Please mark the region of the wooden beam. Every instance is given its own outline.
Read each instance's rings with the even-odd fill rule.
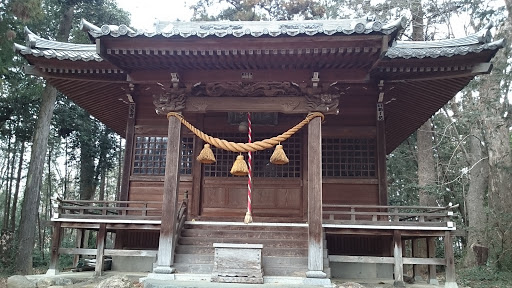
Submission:
[[[338,184],[359,185],[375,185],[379,184],[379,183],[378,179],[360,179],[354,178],[356,179],[351,179],[345,178],[347,179],[339,178],[332,178],[324,177],[322,180],[323,183],[334,184]]]
[[[200,212],[200,205],[202,181],[203,174],[202,171],[203,166],[200,162],[195,160],[200,153],[203,147],[203,141],[198,137],[194,136],[194,147],[193,156],[194,162],[192,168],[192,184],[191,199],[189,199],[190,207],[189,205],[188,213],[193,217],[199,216]],[[196,126],[199,130],[203,129],[204,115],[200,113],[197,118],[197,122]]]
[[[143,224],[160,225],[162,220],[148,220],[128,219],[124,219],[128,217],[126,217],[119,219],[111,219],[105,218],[103,219],[99,218],[87,217],[88,215],[84,214],[83,218],[63,218],[53,219],[52,222],[65,222],[88,223],[93,223],[116,224],[130,224],[145,225]]]
[[[358,221],[358,222],[364,224],[350,224],[349,220],[344,221],[346,224],[323,223],[325,224],[321,225],[325,228],[351,229],[356,229],[379,230],[402,230],[425,231],[451,231],[455,229],[439,226],[417,226],[418,222],[411,223],[410,226],[401,225],[403,222],[396,222],[400,224],[396,225],[396,226],[391,224],[387,225],[384,225],[384,221],[375,221],[381,225],[375,225],[374,221]],[[335,220],[335,222],[344,223],[340,220]],[[328,223],[328,220],[324,221]],[[388,223],[393,223],[392,221]]]
[[[124,156],[122,177],[120,195],[118,195],[118,200],[124,201],[128,201],[129,186],[132,163],[133,152],[133,148],[135,139],[134,129],[136,114],[135,116],[136,107],[135,103],[131,103],[129,108],[129,112],[126,131],[125,151]]]
[[[121,249],[123,250],[115,249],[105,249],[105,255],[108,256],[130,256],[149,257],[153,257],[157,256],[158,251],[156,250],[127,250]]]
[[[308,128],[308,204],[308,271],[305,276],[312,278],[324,278],[327,276],[323,271],[323,241],[322,214],[322,162],[321,141],[322,137],[321,130],[321,118],[317,117],[310,121]]]
[[[106,233],[106,224],[101,224],[97,235],[96,248],[96,264],[95,269],[94,276],[101,276],[103,273],[104,251],[105,247]]]
[[[394,257],[386,257],[364,256],[353,256],[329,255],[329,262],[358,263],[366,263],[389,264],[394,264],[395,262]],[[403,264],[406,265],[416,264],[433,265],[445,265],[445,259],[441,258],[417,258],[403,257]]]
[[[329,261],[331,262],[352,263],[368,263],[389,264],[394,264],[394,258],[392,257],[386,257],[364,256],[349,256],[333,255],[329,255]]]
[[[376,111],[376,114],[382,113],[380,118],[377,114],[377,166],[379,183],[379,205],[388,205],[387,175],[386,160],[386,147],[385,130],[384,105],[381,103],[377,103],[378,107],[377,110],[382,109],[382,111]]]
[[[61,240],[62,231],[61,230],[61,223],[59,222],[55,222],[53,226],[54,228],[52,236],[51,252],[49,269],[47,270],[46,275],[54,275],[58,274],[59,270],[58,266],[59,252],[59,248]]]
[[[97,253],[97,249],[83,248],[60,248],[59,251],[60,254],[69,255],[86,255],[95,256]]]
[[[275,69],[247,69],[242,71],[233,69],[217,70],[201,70],[196,69],[192,70],[180,71],[180,82],[190,85],[206,81],[210,82],[227,81],[243,81],[242,76],[242,72],[250,71],[252,74],[252,78],[245,81],[266,82],[276,82],[289,81],[297,83],[310,82],[312,76],[311,69],[293,69],[289,70]],[[343,70],[337,69],[322,69],[320,75],[322,82],[327,83],[337,82],[340,83],[368,83],[369,79],[367,76],[367,69],[347,69]],[[153,84],[157,82],[164,84],[170,82],[170,73],[168,69],[166,70],[137,70],[129,74],[129,78],[133,83],[142,84]]]
[[[403,260],[403,264],[406,265],[431,265],[435,267],[437,265],[444,266],[445,264],[445,259],[443,258],[418,258],[414,257],[412,258],[408,257],[404,257]]]
[[[436,246],[435,237],[427,237],[427,249],[428,257],[430,258],[434,258],[436,254]],[[436,270],[436,266],[434,265],[429,265],[428,270],[428,277],[427,282],[432,285],[437,285],[439,284],[437,280]],[[442,264],[445,265],[446,263]]]
[[[282,97],[187,97],[185,107],[181,112],[196,113],[221,112],[238,112],[242,111],[255,112],[278,112],[286,114],[306,114],[312,111],[308,106],[308,102],[305,97],[296,97],[284,96]],[[336,112],[335,111],[320,111],[326,114],[332,114]]]
[[[394,266],[394,287],[405,287],[405,285],[403,275],[403,267],[402,248],[402,244],[401,235],[399,230],[394,230],[393,237],[393,244]]]
[[[375,138],[377,131],[376,126],[325,126],[325,124],[322,128],[322,136],[333,136],[337,137],[341,136],[350,137]],[[343,110],[346,105],[347,105],[346,101],[341,101],[341,114],[345,114]]]
[[[471,69],[460,70],[449,69],[451,70],[437,71],[434,73],[427,72],[425,73],[409,71],[401,71],[399,70],[391,72],[379,71],[378,74],[381,74],[380,78],[394,78],[385,81],[388,83],[395,83],[410,82],[441,79],[443,80],[470,77],[474,77],[478,75],[487,74],[492,70],[492,64],[485,62],[482,63],[475,63]],[[424,68],[431,68],[429,67],[421,67]],[[462,65],[456,65],[457,67]],[[386,74],[388,75],[381,75]],[[451,68],[453,67],[449,66]]]
[[[176,270],[172,267],[174,260],[174,249],[175,245],[174,238],[174,227],[176,226],[177,208],[177,204],[179,189],[179,182],[181,151],[181,122],[175,117],[168,117],[168,138],[166,156],[165,178],[164,185],[162,211],[162,223],[160,231],[157,266],[153,272],[155,273],[168,274],[172,273]]]
[[[446,231],[445,234],[444,241],[445,251],[446,269],[445,271],[446,275],[445,288],[457,288],[458,286],[456,282],[455,268],[454,257],[453,243],[452,239],[452,235],[450,231]]]
[[[420,245],[420,240],[424,240],[421,238],[414,238],[410,240],[411,246],[411,253],[412,257],[421,257],[420,253],[419,255],[420,250],[418,246]],[[418,280],[422,280],[420,268],[421,267],[417,265],[413,265],[412,269],[414,282],[415,281]]]
[[[308,178],[307,176],[309,172],[308,166],[308,162],[306,161],[301,161],[302,174],[303,176],[301,180],[302,180],[301,187],[302,185],[302,208],[302,216],[304,221],[307,222],[308,220],[308,210],[309,212],[308,203]],[[301,147],[307,147],[308,140],[308,136],[307,133],[302,133],[301,142]],[[308,149],[300,149],[302,150],[302,154],[301,155],[302,159],[308,159]]]

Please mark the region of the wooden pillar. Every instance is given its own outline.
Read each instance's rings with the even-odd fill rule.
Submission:
[[[131,172],[132,162],[133,150],[135,135],[135,110],[136,108],[135,103],[129,103],[129,112],[126,130],[125,145],[125,149],[123,167],[121,184],[120,195],[117,196],[120,201],[128,201],[129,185],[129,181]]]
[[[403,266],[402,247],[401,232],[398,230],[394,230],[393,236],[394,266],[394,287],[405,287],[405,285],[403,275]]]
[[[435,237],[428,237],[427,240],[427,248],[428,258],[435,258],[436,256],[436,246]],[[429,265],[428,268],[428,283],[433,285],[437,285],[439,284],[437,280],[436,269],[436,265]]]
[[[168,274],[172,273],[176,270],[172,267],[174,260],[174,250],[175,246],[174,239],[174,232],[176,224],[179,182],[181,143],[181,122],[175,117],[169,117],[167,142],[165,174],[164,185],[160,234],[158,252],[157,267],[152,271],[155,273]]]
[[[452,235],[450,231],[446,231],[445,234],[444,241],[445,251],[446,271],[446,275],[445,288],[458,288],[456,281],[455,271],[454,254],[453,246]]]
[[[103,273],[104,251],[105,247],[106,233],[106,224],[100,224],[100,227],[98,231],[96,242],[96,264],[95,269],[94,276],[101,276]]]
[[[305,276],[312,278],[324,278],[327,276],[323,271],[323,239],[322,216],[322,163],[321,142],[322,138],[321,129],[321,117],[312,119],[308,126],[308,214],[308,271]]]
[[[59,255],[59,251],[61,240],[62,231],[61,226],[61,222],[54,222],[54,228],[52,236],[51,252],[49,268],[46,273],[46,275],[56,275],[59,273],[58,264]]]
[[[386,156],[385,128],[384,113],[384,107],[383,103],[377,103],[377,160],[379,196],[379,205],[388,205],[387,179]]]
[[[194,161],[192,168],[192,189],[191,198],[189,202],[189,207],[188,212],[190,216],[195,217],[200,216],[200,205],[201,193],[203,177],[202,168],[202,164],[198,161]],[[194,150],[193,154],[195,160],[199,155],[203,148],[204,142],[199,137],[195,136],[194,139]],[[202,130],[204,126],[204,115],[200,114],[197,118],[196,128]]]

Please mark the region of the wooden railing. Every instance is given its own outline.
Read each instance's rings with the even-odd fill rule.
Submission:
[[[176,224],[174,230],[174,240],[175,246],[177,242],[182,229],[186,220],[187,215],[188,203],[188,193],[185,193],[185,198],[182,202],[178,211]]]
[[[409,206],[390,206],[368,205],[346,205],[323,204],[323,224],[382,226],[381,227],[411,226],[428,228],[438,227],[443,228],[454,229],[455,225],[451,218],[455,216],[452,210],[459,205],[449,205],[445,207]]]
[[[86,200],[63,200],[58,198],[53,201],[54,213],[51,220],[66,219],[91,219],[130,220],[160,220],[162,203],[155,201],[108,201]]]

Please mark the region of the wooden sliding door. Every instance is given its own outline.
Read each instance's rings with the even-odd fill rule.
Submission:
[[[273,218],[298,218],[303,216],[302,161],[302,138],[299,134],[285,141],[283,146],[291,163],[284,165],[272,165],[269,160],[274,150],[259,151],[253,153],[253,183],[252,196],[253,218],[257,221],[279,221]],[[237,154],[217,149],[213,149],[218,163],[211,165],[203,165],[203,178],[201,198],[201,216],[211,218],[217,217],[221,218],[238,217],[242,219],[245,214],[247,205],[247,185],[248,177],[235,177],[229,173]],[[244,142],[246,136],[242,134],[224,133],[217,136],[234,142]],[[255,134],[255,141],[269,137],[272,134]],[[247,160],[247,154],[244,154],[245,160]]]

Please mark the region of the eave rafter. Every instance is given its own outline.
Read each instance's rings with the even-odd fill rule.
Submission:
[[[224,70],[187,70],[179,71],[181,85],[190,86],[202,82],[293,82],[299,84],[305,83],[311,84],[312,73],[310,69],[300,69],[288,70],[284,72],[280,69],[253,70],[249,69],[240,71],[229,69]],[[330,84],[334,82],[343,83],[367,83],[369,79],[366,69],[351,69],[346,71],[331,69],[323,69],[320,71],[320,82]],[[143,84],[152,84],[159,83],[170,86],[170,70],[141,70],[129,74],[129,80],[134,83]]]
[[[428,66],[414,65],[414,62],[410,65],[379,67],[372,74],[372,78],[380,79],[384,79],[389,82],[420,81],[426,80],[445,79],[473,77],[478,75],[490,73],[492,69],[492,64],[487,62],[481,63],[467,63],[462,63],[434,66],[430,65]]]
[[[192,39],[166,39],[158,41],[154,39],[145,39],[141,41],[140,47],[134,46],[133,40],[128,42],[124,39],[98,39],[98,50],[101,56],[119,67],[128,71],[135,71],[139,69],[150,69],[159,70],[163,69],[180,70],[192,69],[197,70],[254,69],[335,69],[370,68],[382,53],[382,36],[371,35],[347,37],[329,37],[297,37],[290,39],[283,38],[275,39],[238,39],[205,40],[199,41]]]
[[[116,69],[85,69],[65,68],[39,67],[30,65],[26,65],[24,68],[25,74],[46,78],[52,78],[74,80],[82,80],[94,82],[126,83],[126,74],[122,70]]]

